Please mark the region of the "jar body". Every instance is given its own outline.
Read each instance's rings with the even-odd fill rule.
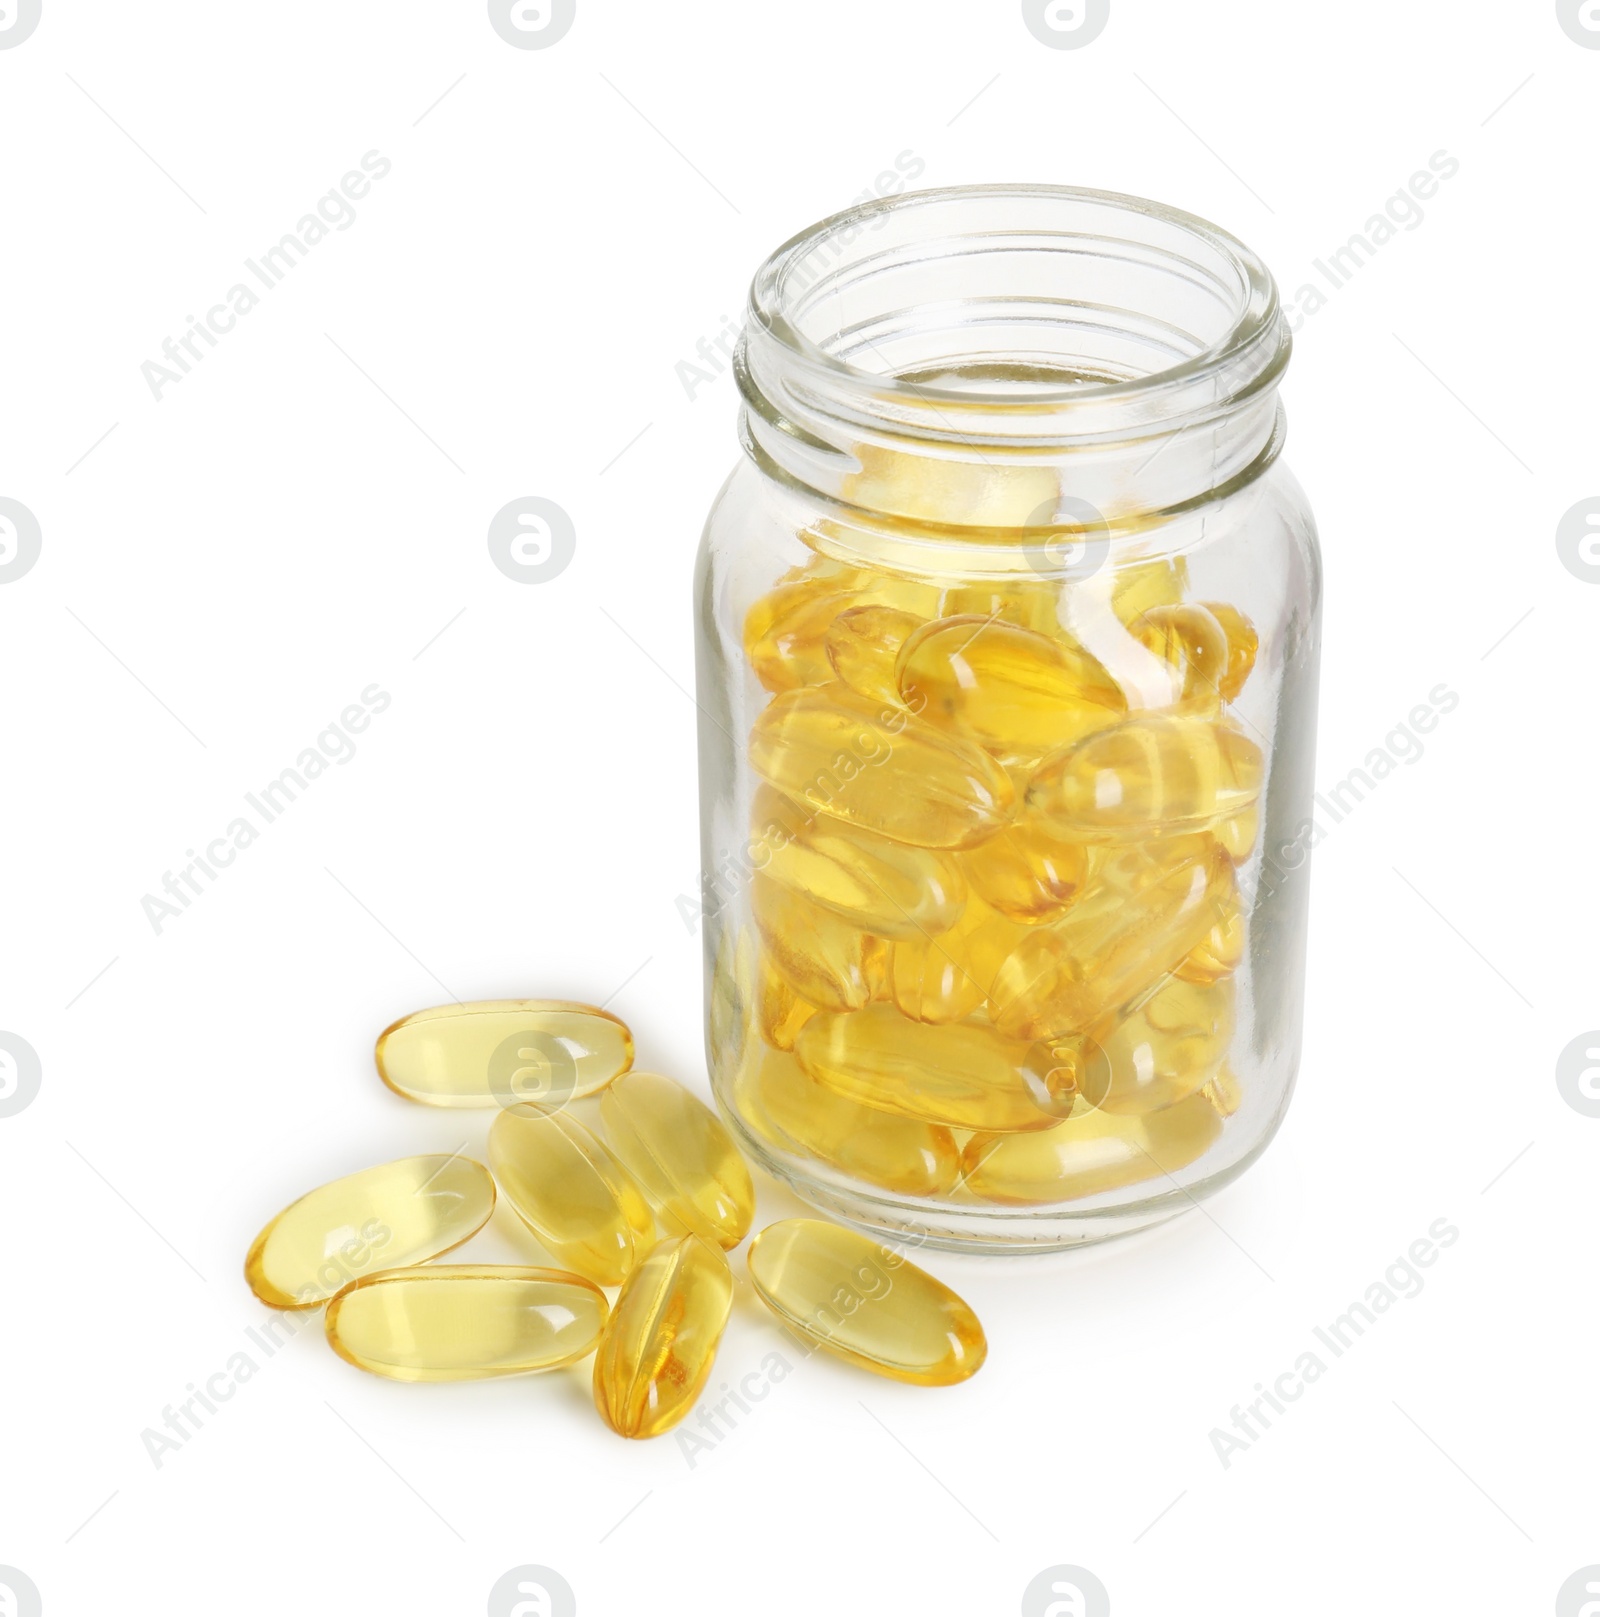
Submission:
[[[747,1153],[813,1205],[866,1228],[969,1251],[1045,1250],[1125,1232],[1171,1217],[1235,1176],[1265,1147],[1287,1107],[1299,1059],[1320,593],[1317,543],[1304,499],[1273,445],[1247,472],[1171,509],[1141,500],[1139,477],[1121,476],[1115,518],[1073,510],[1071,468],[937,447],[850,446],[843,498],[796,481],[763,454],[746,426],[747,455],[727,482],[707,523],[696,581],[708,1059],[716,1100]],[[1069,542],[1040,548],[1040,512]]]

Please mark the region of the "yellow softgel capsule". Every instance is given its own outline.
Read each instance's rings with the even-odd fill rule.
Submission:
[[[805,807],[897,840],[928,848],[959,849],[979,843],[1009,819],[1014,799],[1012,784],[996,761],[983,749],[906,712],[865,698],[839,683],[819,689],[794,691],[773,699],[755,724],[749,747],[750,762],[758,774]]]
[[[1028,783],[1026,806],[1062,833],[1092,839],[1136,841],[1194,831],[1248,808],[1260,794],[1263,758],[1258,745],[1233,724],[1191,716],[1156,714],[1136,717],[1089,736],[1044,760]]]
[[[1253,851],[1259,832],[1259,806],[1253,803],[1249,808],[1219,821],[1212,827],[1212,831],[1236,865],[1244,862]]]
[[[978,742],[1003,757],[1035,758],[1120,721],[1127,708],[1120,689],[1097,659],[1076,646],[1002,620],[971,615],[938,620],[915,631],[902,648],[896,675],[902,699],[929,722]]]
[[[1230,889],[1233,871],[1224,851],[1208,839],[1196,839],[1199,850],[1176,866],[1141,884],[1104,879],[1051,925],[1031,929],[1000,967],[991,994],[992,1015],[999,1030],[1011,1039],[1032,1040],[1091,1031],[1106,1016],[1161,979],[1203,941],[1222,914]]]
[[[582,1359],[594,1350],[609,1312],[604,1293],[579,1276],[548,1268],[483,1265],[442,1265],[389,1270],[366,1277],[341,1290],[330,1302],[325,1314],[326,1335],[335,1352],[359,1369],[404,1382],[436,1382],[508,1376],[553,1369]]]
[[[664,1227],[674,1232],[696,1234],[725,1248],[735,1247],[748,1231],[754,1211],[754,1191],[749,1171],[719,1119],[683,1086],[661,1075],[636,1071],[624,1076],[605,1091],[600,1103],[601,1119],[612,1148],[661,1213]]]
[[[980,583],[951,587],[942,594],[938,616],[948,618],[972,615],[985,620],[999,619],[1026,629],[1057,637],[1064,635],[1061,617],[1061,587],[1042,581],[1034,585],[1015,583],[1000,585]]]
[[[761,684],[774,693],[822,683],[833,677],[825,648],[826,634],[839,614],[853,603],[853,596],[807,578],[781,585],[755,602],[746,615],[743,644],[749,662]]]
[[[945,1023],[960,1021],[984,1005],[1002,963],[1027,933],[1024,925],[1000,914],[972,895],[957,925],[943,933],[894,943],[890,952],[889,997],[902,1013],[918,1022]]]
[[[861,931],[889,939],[918,936],[950,926],[961,913],[966,884],[952,856],[902,842],[797,807],[768,786],[759,789],[753,809],[753,823],[781,828],[782,840],[769,847],[761,873],[842,917]]]
[[[1015,922],[1030,924],[1048,920],[1066,910],[1084,884],[1088,867],[1088,845],[1059,836],[1037,816],[1023,812],[1016,821],[985,842],[957,856],[959,866],[969,885],[993,910]]]
[[[1235,1028],[1235,999],[1232,982],[1223,981],[1201,986],[1172,977],[1097,1043],[1086,1063],[1080,1085],[1085,1102],[1111,1113],[1127,1115],[1157,1111],[1187,1098],[1208,1083],[1219,1071]]]
[[[913,613],[884,603],[869,603],[844,610],[829,627],[825,640],[826,656],[837,679],[861,695],[890,706],[899,706],[900,698],[895,676],[896,661],[905,639],[926,621]]]
[[[597,1350],[592,1380],[595,1406],[608,1425],[625,1438],[656,1437],[676,1424],[691,1410],[707,1379],[730,1312],[733,1276],[720,1249],[696,1236],[688,1235],[655,1245],[623,1284]]]
[[[949,1129],[887,1112],[854,1101],[812,1080],[792,1056],[773,1051],[764,1056],[751,1095],[778,1143],[825,1162],[841,1173],[908,1196],[930,1197],[946,1194],[955,1184],[959,1171],[959,1149]]]
[[[814,1012],[815,1008],[798,997],[786,979],[774,969],[769,959],[763,954],[758,968],[759,976],[757,1003],[758,1025],[763,1041],[775,1049],[791,1051],[799,1030]]]
[[[1222,627],[1227,638],[1227,668],[1218,685],[1224,701],[1232,702],[1239,696],[1255,665],[1259,644],[1257,632],[1248,617],[1237,608],[1223,603],[1202,603]]]
[[[1182,556],[1149,561],[1121,569],[1114,575],[1111,590],[1111,602],[1114,614],[1129,625],[1153,607],[1177,604],[1183,600],[1187,589],[1187,563]]]
[[[970,1021],[937,1026],[911,1021],[890,1005],[873,1004],[855,1012],[819,1015],[808,1022],[796,1041],[795,1056],[806,1073],[818,1083],[864,1105],[945,1126],[1001,1131],[1043,1129],[1069,1115],[1075,1096],[1076,1072],[1055,1060],[1045,1048],[1009,1041],[985,1024]]]
[[[489,1130],[489,1158],[494,1174],[516,1213],[561,1265],[604,1287],[621,1284],[655,1236],[654,1220],[643,1193],[606,1145],[568,1113],[519,1105],[499,1112]]]
[[[1200,1158],[1221,1135],[1221,1118],[1202,1092],[1158,1112],[1127,1117],[1089,1108],[1050,1130],[1030,1134],[972,1135],[963,1152],[963,1189],[977,1199],[1004,1205],[1034,1205],[1079,1199],[1174,1174]]]
[[[1236,880],[1225,884],[1227,889],[1222,899],[1222,913],[1205,938],[1174,969],[1175,975],[1188,982],[1202,985],[1216,983],[1232,975],[1243,960],[1247,939],[1246,920]]]
[[[833,1009],[852,1009],[865,1004],[871,996],[869,977],[871,941],[868,935],[831,911],[763,875],[753,876],[749,889],[752,912],[771,967],[807,1005]]]
[[[595,1092],[632,1065],[634,1041],[622,1020],[596,1007],[573,1001],[527,999],[470,1002],[420,1011],[396,1021],[379,1036],[376,1048],[377,1070],[385,1083],[405,1098],[440,1107],[483,1107],[521,1103],[554,1104]]]
[[[1169,668],[1175,689],[1172,706],[1181,711],[1215,716],[1222,704],[1221,686],[1229,671],[1229,640],[1223,627],[1208,609],[1193,602],[1151,608],[1129,626],[1131,634]]]
[[[965,1300],[894,1249],[858,1232],[815,1219],[792,1219],[769,1225],[751,1245],[747,1263],[757,1294],[782,1322],[807,1341],[858,1366],[891,1379],[923,1386],[951,1385],[969,1379],[981,1366],[988,1352],[983,1328]]]
[[[262,1301],[278,1309],[310,1308],[321,1303],[352,1281],[372,1271],[422,1263],[460,1245],[488,1221],[495,1203],[495,1184],[479,1162],[454,1154],[414,1156],[357,1172],[311,1191],[275,1216],[254,1239],[246,1259],[245,1274],[252,1291]]]

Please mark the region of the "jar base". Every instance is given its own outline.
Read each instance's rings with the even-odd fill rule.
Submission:
[[[1231,1183],[1265,1147],[1265,1139],[1246,1157],[1197,1182],[1117,1206],[1068,1210],[1059,1205],[1040,1209],[992,1204],[924,1201],[853,1184],[831,1184],[787,1161],[724,1107],[720,1108],[743,1153],[756,1165],[820,1213],[883,1239],[969,1255],[1000,1256],[1054,1253],[1109,1241],[1157,1226],[1196,1210],[1201,1200]]]

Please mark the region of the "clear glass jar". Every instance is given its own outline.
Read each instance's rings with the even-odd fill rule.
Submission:
[[[1082,190],[1001,185],[914,193],[850,209],[793,238],[756,275],[737,361],[744,456],[711,511],[696,575],[708,1059],[717,1098],[746,1152],[815,1206],[866,1228],[964,1250],[1040,1250],[1101,1238],[1167,1219],[1231,1180],[1264,1148],[1286,1109],[1299,1058],[1321,570],[1311,515],[1280,454],[1285,428],[1277,391],[1291,345],[1273,281],[1253,252],[1205,221],[1139,199]]]

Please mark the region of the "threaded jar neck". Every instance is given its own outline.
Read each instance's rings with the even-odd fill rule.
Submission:
[[[868,203],[826,219],[779,248],[754,277],[737,363],[745,449],[769,474],[863,514],[954,530],[1023,530],[1080,525],[1086,508],[1113,530],[1218,497],[1257,477],[1276,456],[1282,435],[1277,388],[1291,345],[1273,280],[1260,260],[1237,239],[1193,216],[1115,193],[1042,186],[983,186],[917,192]]]

